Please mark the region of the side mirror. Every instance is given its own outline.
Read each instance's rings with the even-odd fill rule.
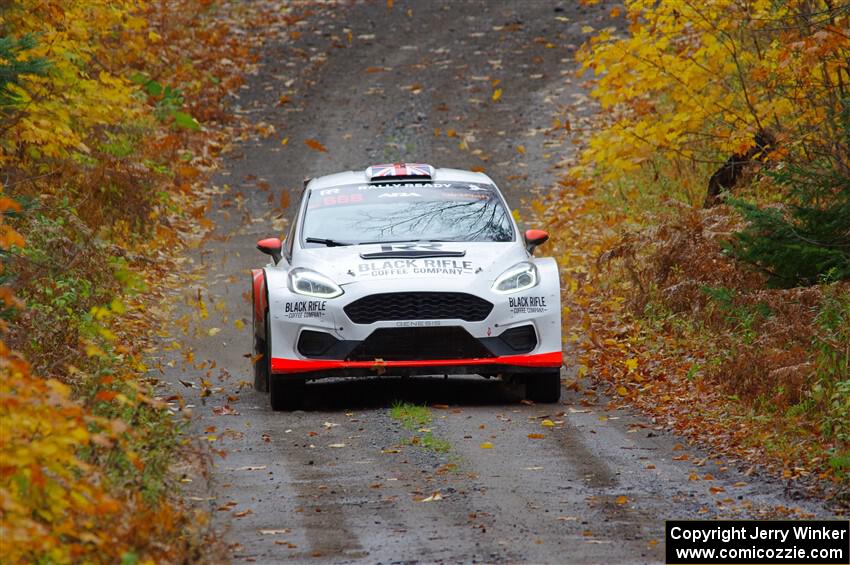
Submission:
[[[271,256],[276,264],[280,261],[282,256],[281,252],[282,246],[282,241],[278,238],[267,238],[257,242],[257,249],[263,253]]]
[[[529,253],[533,253],[534,249],[538,246],[544,243],[549,239],[549,235],[546,231],[537,229],[530,229],[525,232],[526,249]]]

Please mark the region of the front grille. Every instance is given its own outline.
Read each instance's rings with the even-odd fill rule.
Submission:
[[[370,361],[376,359],[381,359],[387,361],[412,360],[453,359],[492,357],[491,353],[465,330],[459,327],[424,327],[420,328],[379,328],[349,353],[348,360],[355,361]]]
[[[369,324],[378,321],[460,319],[471,322],[484,320],[492,310],[493,304],[476,296],[464,293],[442,292],[399,292],[370,295],[355,301],[344,307],[344,311],[354,323]]]

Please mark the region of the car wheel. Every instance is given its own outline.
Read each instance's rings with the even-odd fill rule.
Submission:
[[[266,312],[264,318],[266,339],[261,339],[258,334],[255,326],[254,331],[254,347],[252,359],[256,359],[253,361],[254,375],[254,389],[261,392],[268,392],[269,386],[270,348],[268,344],[269,329],[268,312]],[[256,320],[253,324],[256,326]]]
[[[271,406],[274,411],[289,411],[299,409],[302,405],[304,389],[306,385],[306,381],[302,378],[290,376],[277,375],[269,379],[269,387]]]
[[[525,396],[529,400],[541,403],[554,403],[559,401],[561,393],[560,370],[527,375],[525,378],[526,392]]]

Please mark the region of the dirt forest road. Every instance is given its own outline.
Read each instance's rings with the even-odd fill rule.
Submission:
[[[485,379],[380,379],[310,384],[304,411],[272,413],[267,395],[251,390],[249,269],[266,263],[254,247],[257,239],[285,233],[280,208],[287,192],[293,209],[304,177],[402,160],[459,168],[483,167],[502,187],[513,207],[556,184],[559,160],[571,151],[569,143],[548,131],[565,106],[581,99],[572,55],[584,38],[583,26],[600,27],[608,7],[580,7],[577,2],[484,0],[396,1],[391,9],[385,1],[296,9],[305,19],[271,30],[257,73],[250,77],[234,106],[264,134],[237,141],[212,183],[218,188],[209,216],[217,228],[187,263],[186,283],[174,312],[174,338],[164,340],[162,397],[179,394],[193,410],[191,430],[215,451],[210,482],[193,475],[190,490],[224,531],[233,562],[432,563],[662,563],[664,519],[768,516],[789,507],[819,515],[829,514],[814,502],[796,499],[779,484],[738,471],[735,464],[714,461],[656,423],[622,411],[610,412],[589,383],[565,393],[560,405],[521,404],[517,391]],[[433,421],[421,425],[448,451],[409,444],[428,432],[406,428],[389,414],[394,401],[428,406]],[[575,359],[566,351],[566,380]],[[326,152],[309,147],[306,140],[321,142]],[[177,328],[187,323],[189,339]],[[198,316],[199,299],[207,316]]]

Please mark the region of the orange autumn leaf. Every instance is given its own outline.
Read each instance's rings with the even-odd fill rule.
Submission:
[[[312,149],[319,152],[327,152],[327,148],[321,143],[315,139],[310,138],[310,139],[305,140],[305,144]]]
[[[100,390],[95,396],[95,400],[100,401],[110,401],[114,399],[117,395],[116,391],[106,390]]]

